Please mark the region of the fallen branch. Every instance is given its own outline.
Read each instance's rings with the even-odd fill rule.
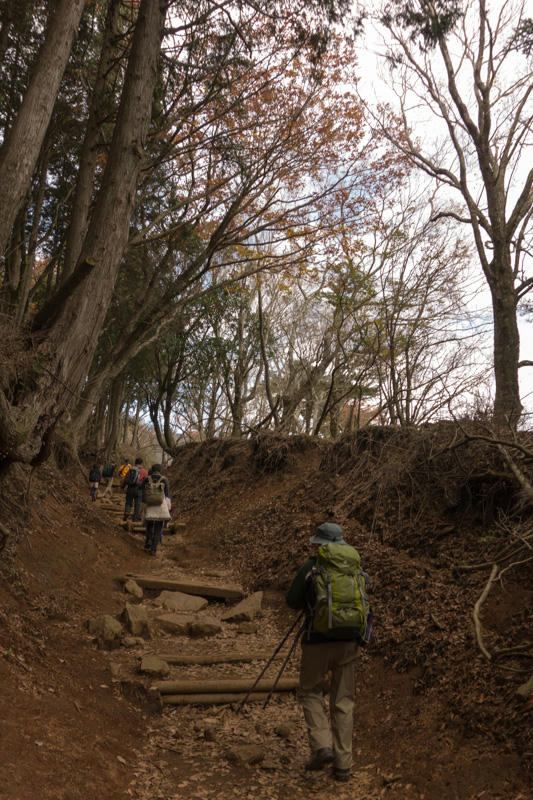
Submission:
[[[3,550],[6,544],[9,537],[9,532],[7,528],[1,523],[0,524],[0,552]]]
[[[533,642],[528,641],[520,645],[517,645],[511,648],[506,648],[500,649],[494,652],[493,656],[495,657],[512,655],[527,651],[528,651],[530,647],[533,654]]]
[[[446,629],[445,627],[436,616],[432,613],[431,612],[430,617],[435,626],[442,631],[445,631]]]
[[[500,574],[500,577],[505,572],[514,567],[516,567],[524,564],[533,561],[533,555],[532,555],[527,558],[520,561],[517,561],[513,562],[505,567]]]
[[[499,569],[498,564],[493,564],[492,570],[489,578],[481,595],[474,606],[473,617],[477,641],[479,648],[488,661],[492,660],[492,656],[484,646],[481,628],[481,624],[479,618],[479,613],[482,605],[489,593],[492,584],[495,579]]]
[[[523,492],[530,502],[533,502],[533,487],[530,482],[514,461],[506,450],[504,446],[498,444],[498,449],[508,465],[511,471],[520,485]]]
[[[498,564],[522,552],[523,548],[522,543],[514,549],[510,549],[507,547],[503,548],[499,553],[494,554]],[[490,561],[473,564],[457,564],[454,568],[459,571],[477,571],[491,567],[494,562],[494,558]],[[514,544],[510,547],[513,548]]]

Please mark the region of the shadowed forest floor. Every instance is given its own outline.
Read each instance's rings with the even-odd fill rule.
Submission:
[[[457,571],[458,564],[490,561],[492,543],[480,539],[495,527],[476,516],[476,506],[455,503],[455,516],[442,512],[443,490],[435,491],[431,507],[424,496],[425,515],[397,478],[395,494],[382,476],[379,503],[371,489],[371,448],[348,453],[314,442],[272,442],[230,442],[187,446],[169,471],[176,519],[186,523],[185,531],[166,538],[155,560],[142,551],[142,539],[123,531],[108,512],[90,503],[82,475],[61,473],[46,465],[35,474],[27,494],[27,473],[16,467],[13,493],[5,500],[1,518],[13,533],[0,558],[0,675],[3,704],[1,733],[1,800],[81,800],[215,798],[340,798],[413,800],[529,800],[533,795],[531,784],[533,702],[517,696],[516,690],[531,675],[531,660],[523,657],[525,643],[531,640],[531,570],[515,568],[491,590],[481,612],[485,643],[492,652],[514,646],[519,655],[500,664],[487,662],[477,646],[471,613],[491,570]],[[347,785],[336,785],[327,773],[305,773],[308,750],[301,712],[293,694],[274,697],[267,709],[252,703],[239,715],[231,706],[188,706],[155,710],[145,690],[152,681],[138,674],[140,656],[149,652],[205,653],[228,649],[272,652],[295,617],[284,605],[284,594],[291,577],[309,551],[310,529],[329,515],[342,524],[347,540],[359,549],[365,569],[373,576],[372,602],[376,615],[375,641],[359,656],[353,776]],[[128,572],[240,582],[247,592],[264,590],[263,611],[256,633],[237,633],[235,625],[223,622],[221,633],[209,638],[168,637],[153,629],[152,638],[109,651],[98,648],[85,623],[97,614],[121,615],[127,599],[119,578]],[[172,667],[171,677],[207,678],[257,675],[264,661],[248,664]],[[258,745],[263,759],[253,766],[237,762],[233,754],[241,744]],[[222,602],[209,602],[209,613],[218,619],[227,608]],[[142,602],[152,614],[157,592],[146,590]],[[417,481],[432,496],[430,473]],[[286,672],[297,674],[298,649]]]

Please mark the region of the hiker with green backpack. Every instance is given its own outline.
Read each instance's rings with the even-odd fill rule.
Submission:
[[[368,642],[372,632],[372,617],[366,592],[366,576],[361,569],[358,551],[345,542],[340,526],[330,521],[320,525],[310,542],[319,546],[317,554],[308,558],[298,571],[286,595],[287,604],[293,609],[304,609],[306,616],[306,624],[301,643],[302,647],[299,696],[307,726],[312,756],[305,769],[318,770],[332,763],[334,780],[349,781],[352,762],[353,717],[355,693],[355,663],[359,646]],[[329,696],[331,731],[324,703],[324,695],[327,691]],[[328,687],[328,673],[332,674]]]
[[[170,498],[168,480],[162,474],[161,464],[153,464],[142,484],[142,510],[146,526],[146,536],[144,548],[152,556],[156,555],[158,545],[161,541],[163,528],[166,521],[170,519]]]

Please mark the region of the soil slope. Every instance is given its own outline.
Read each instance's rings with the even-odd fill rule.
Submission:
[[[113,515],[89,502],[82,476],[68,476],[47,465],[36,472],[28,488],[28,476],[20,467],[13,471],[0,513],[11,535],[0,556],[0,673],[2,700],[0,799],[5,800],[150,798],[275,798],[316,797],[448,800],[529,800],[531,796],[531,702],[515,694],[531,673],[530,651],[532,594],[530,565],[514,568],[490,592],[481,610],[484,640],[491,653],[515,647],[515,654],[489,662],[478,649],[471,613],[490,575],[490,548],[502,542],[487,542],[486,503],[450,501],[455,489],[434,485],[425,460],[424,480],[410,461],[411,490],[401,484],[406,475],[388,457],[385,477],[381,452],[381,480],[371,485],[372,448],[342,449],[307,440],[270,440],[187,445],[170,471],[175,518],[186,523],[184,532],[166,539],[156,560],[142,551],[142,541],[122,530]],[[373,578],[372,601],[377,621],[375,640],[359,657],[353,779],[347,786],[335,786],[327,773],[306,774],[307,745],[300,711],[293,696],[274,698],[267,709],[252,703],[240,714],[225,706],[191,706],[154,710],[143,689],[151,683],[136,672],[143,653],[173,650],[200,653],[233,648],[272,651],[295,617],[284,605],[283,596],[291,576],[309,551],[308,539],[313,526],[327,518],[339,520]],[[120,575],[147,571],[168,576],[182,574],[242,582],[247,591],[264,590],[263,612],[257,633],[236,634],[235,627],[223,622],[221,634],[209,639],[170,638],[159,633],[126,649],[103,651],[87,632],[86,620],[99,614],[121,615],[126,601]],[[171,677],[221,677],[219,667],[173,667]],[[253,766],[242,763],[234,748],[252,743],[262,750],[262,760]],[[224,676],[256,675],[264,662],[224,666]],[[489,567],[474,571],[457,570],[458,564],[488,561]],[[155,615],[155,593],[146,592],[142,602]],[[499,508],[515,501],[505,489],[498,498]],[[226,607],[210,602],[211,614],[220,619]],[[297,673],[297,650],[287,667],[288,675]]]

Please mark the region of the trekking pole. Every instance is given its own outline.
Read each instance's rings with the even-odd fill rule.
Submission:
[[[263,709],[266,708],[285,669],[289,660],[297,645],[299,640],[300,635],[303,631],[305,629],[306,623],[304,622],[297,631],[294,640],[282,665],[277,675],[273,685],[263,705]]]
[[[238,705],[236,710],[238,714],[241,710],[261,678],[262,678],[268,668],[296,626],[301,620],[305,612],[303,610],[293,623],[275,650],[265,666],[260,673],[242,701]]]

